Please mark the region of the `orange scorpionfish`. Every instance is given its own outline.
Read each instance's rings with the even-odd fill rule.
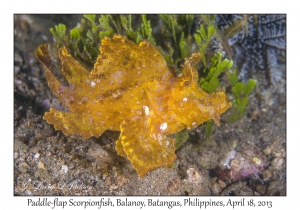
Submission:
[[[212,119],[219,125],[220,115],[226,111],[231,105],[224,91],[208,94],[201,89],[198,84],[198,74],[195,66],[200,61],[201,53],[196,53],[186,60],[182,68],[182,73],[178,75],[169,67],[163,57],[157,49],[145,40],[138,45],[119,35],[114,35],[113,38],[106,38],[102,39],[99,55],[92,71],[86,69],[70,55],[65,47],[58,50],[58,54],[62,65],[62,73],[68,82],[69,86],[64,86],[53,74],[50,57],[47,45],[41,45],[34,54],[43,65],[47,82],[54,95],[60,100],[69,111],[59,111],[52,108],[43,117],[49,124],[53,124],[56,130],[61,130],[66,135],[77,134],[86,139],[93,136],[98,137],[106,130],[113,130],[120,131],[120,136],[116,143],[116,149],[119,155],[126,157],[131,161],[133,167],[140,177],[144,176],[148,171],[161,166],[171,166],[176,157],[175,152],[174,139],[170,138],[169,134],[177,133],[185,128],[189,129],[194,128],[206,121]]]

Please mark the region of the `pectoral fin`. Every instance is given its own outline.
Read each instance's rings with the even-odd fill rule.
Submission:
[[[80,135],[85,139],[86,139],[92,136],[96,136],[97,137],[103,133],[106,129],[106,128],[99,127],[89,123],[73,113],[64,112],[55,110],[51,108],[50,111],[45,113],[44,118],[49,124],[53,124],[56,130],[62,130],[62,132],[66,135],[76,134]]]
[[[124,156],[126,155],[131,162],[134,169],[136,169],[140,177],[144,176],[148,171],[158,167],[165,166],[170,167],[176,158],[175,152],[174,139],[168,137],[159,132],[155,133],[150,131],[153,130],[148,127],[147,118],[145,115],[140,117],[136,117],[133,119],[128,119],[123,122],[121,126],[121,131],[120,138],[117,142],[117,150],[119,154]]]

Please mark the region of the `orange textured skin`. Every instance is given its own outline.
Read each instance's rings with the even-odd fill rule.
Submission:
[[[65,135],[80,134],[84,139],[94,136],[98,137],[106,130],[114,130],[121,131],[119,139],[116,143],[116,149],[120,155],[128,158],[141,178],[150,170],[162,166],[171,166],[176,157],[175,152],[174,140],[166,135],[178,132],[185,128],[189,129],[194,128],[206,121],[212,119],[219,125],[219,116],[232,106],[223,90],[209,95],[198,86],[198,75],[195,66],[200,60],[201,55],[197,53],[186,59],[180,76],[176,75],[167,65],[163,57],[156,48],[147,42],[142,42],[138,45],[119,35],[115,34],[113,38],[104,38],[100,48],[101,52],[91,72],[87,70],[69,54],[65,47],[61,48],[58,52],[62,65],[62,72],[70,86],[63,86],[53,74],[47,45],[43,45],[38,48],[35,54],[44,66],[47,83],[52,91],[69,111],[65,112],[52,109],[44,114],[44,118],[49,124],[53,124],[56,130],[61,130]]]

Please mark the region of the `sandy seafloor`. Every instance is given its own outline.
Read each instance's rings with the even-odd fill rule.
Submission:
[[[34,52],[40,44],[53,42],[49,29],[60,22],[65,23],[69,28],[73,28],[81,17],[80,15],[69,15],[65,16],[57,15],[15,15],[14,22],[14,133],[14,195],[18,196],[101,195],[154,195],[238,195],[242,196],[251,195],[268,196],[273,195],[282,196],[286,195],[286,98],[285,81],[286,68],[277,68],[283,80],[274,88],[267,85],[258,87],[250,97],[246,114],[239,120],[233,123],[226,123],[221,119],[221,127],[216,127],[210,140],[199,148],[198,146],[205,137],[203,125],[189,132],[190,136],[188,141],[176,152],[177,157],[172,168],[163,167],[150,171],[143,178],[139,178],[137,172],[133,169],[129,160],[118,155],[115,149],[115,143],[118,138],[119,132],[106,131],[101,137],[84,140],[78,135],[66,136],[60,131],[55,131],[52,125],[47,124],[42,118],[49,104],[59,103],[47,85],[41,65],[34,56]],[[264,75],[276,74],[275,70],[267,74],[253,71],[250,76],[260,82],[265,80]]]

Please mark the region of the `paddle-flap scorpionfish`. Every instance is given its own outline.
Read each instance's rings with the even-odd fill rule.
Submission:
[[[120,131],[120,136],[116,143],[116,149],[119,155],[126,157],[131,161],[133,167],[140,177],[144,176],[148,171],[161,166],[171,166],[176,157],[175,152],[174,140],[169,135],[180,131],[185,128],[189,129],[194,128],[206,121],[212,119],[219,125],[220,115],[226,111],[231,105],[224,91],[208,94],[201,89],[198,84],[198,74],[195,66],[200,61],[201,53],[196,53],[186,59],[180,75],[176,75],[173,70],[169,67],[163,57],[157,49],[145,40],[138,45],[119,35],[114,35],[113,38],[103,38],[100,49],[101,53],[97,59],[92,72],[86,69],[70,55],[65,47],[59,49],[58,53],[62,66],[62,73],[68,82],[68,86],[64,86],[53,74],[50,57],[47,45],[40,45],[35,54],[43,65],[47,82],[51,90],[69,111],[59,111],[51,108],[49,112],[45,113],[44,118],[49,124],[53,124],[56,130],[61,130],[66,135],[77,134],[86,139],[93,136],[98,137],[106,130],[113,130]]]

